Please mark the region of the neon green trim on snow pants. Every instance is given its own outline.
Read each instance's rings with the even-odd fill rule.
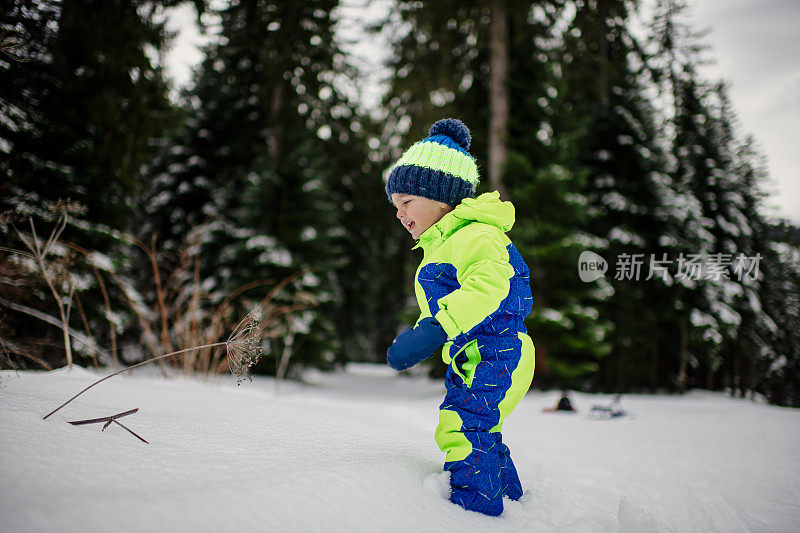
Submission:
[[[515,408],[528,391],[532,382],[535,366],[535,349],[531,339],[526,333],[519,333],[518,337],[522,344],[520,360],[511,375],[511,384],[496,408],[499,410],[499,422],[488,432],[501,432],[503,422]],[[439,415],[439,422],[435,434],[435,439],[440,449],[447,454],[445,461],[449,462],[462,460],[469,456],[472,451],[472,445],[463,432],[463,421],[456,411],[448,409],[441,409]],[[474,373],[474,367],[470,377],[470,384],[464,379],[463,366],[461,372],[457,372],[464,380],[464,386],[470,387]]]

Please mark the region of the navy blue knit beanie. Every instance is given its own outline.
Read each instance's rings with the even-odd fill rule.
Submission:
[[[459,204],[462,199],[473,196],[479,180],[476,162],[468,152],[471,140],[467,126],[459,120],[448,118],[437,121],[430,129],[428,137],[409,148],[391,170],[385,188],[387,195],[391,202],[391,194],[398,193],[419,196],[446,203],[453,207]]]

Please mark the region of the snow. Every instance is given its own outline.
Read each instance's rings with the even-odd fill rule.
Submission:
[[[113,263],[110,258],[106,255],[96,251],[91,251],[86,257],[87,261],[92,265],[98,269],[103,270],[109,272],[115,272],[114,268]]]
[[[509,444],[526,491],[520,502],[505,501],[505,513],[497,519],[467,512],[447,501],[448,475],[440,471],[443,457],[432,438],[444,389],[440,381],[398,375],[383,365],[350,364],[344,372],[308,374],[306,383],[283,382],[277,394],[273,380],[259,377],[237,388],[230,376],[207,382],[188,377],[162,378],[154,367],[146,367],[105,381],[45,421],[42,416],[103,374],[79,368],[49,372],[0,372],[0,511],[4,532],[196,531],[568,531],[581,532],[800,531],[800,453],[800,411],[701,391],[679,396],[626,395],[621,405],[634,416],[604,421],[587,416],[593,404],[610,404],[610,396],[572,394],[578,414],[543,414],[541,408],[556,405],[558,393],[530,392],[505,424],[504,441]],[[121,421],[151,443],[147,446],[114,424],[101,433],[99,425],[71,426],[66,421],[111,415],[137,407],[141,410]]]
[[[245,245],[246,249],[250,250],[256,248],[260,248],[269,249],[275,246],[277,242],[276,238],[266,235],[258,235],[248,239]]]

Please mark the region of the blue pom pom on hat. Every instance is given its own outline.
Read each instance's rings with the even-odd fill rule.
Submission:
[[[430,128],[428,137],[412,145],[397,162],[391,170],[385,188],[391,202],[391,194],[398,193],[419,196],[446,203],[453,207],[457,205],[465,198],[473,197],[479,180],[476,162],[468,152],[471,142],[471,136],[468,128],[461,120],[447,118],[438,121]]]
[[[457,119],[446,118],[438,121],[429,129],[428,137],[444,136],[452,140],[466,152],[468,152],[471,142],[471,136],[468,128],[463,122]]]

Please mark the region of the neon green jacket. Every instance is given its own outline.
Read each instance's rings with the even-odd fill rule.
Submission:
[[[431,315],[440,323],[453,344],[459,346],[479,335],[515,335],[526,331],[523,321],[531,310],[532,298],[529,282],[529,269],[505,233],[511,229],[516,218],[513,204],[499,201],[499,192],[484,193],[476,198],[467,198],[421,235],[417,247],[423,248],[424,256],[415,276],[415,293],[421,311],[420,320]]]

